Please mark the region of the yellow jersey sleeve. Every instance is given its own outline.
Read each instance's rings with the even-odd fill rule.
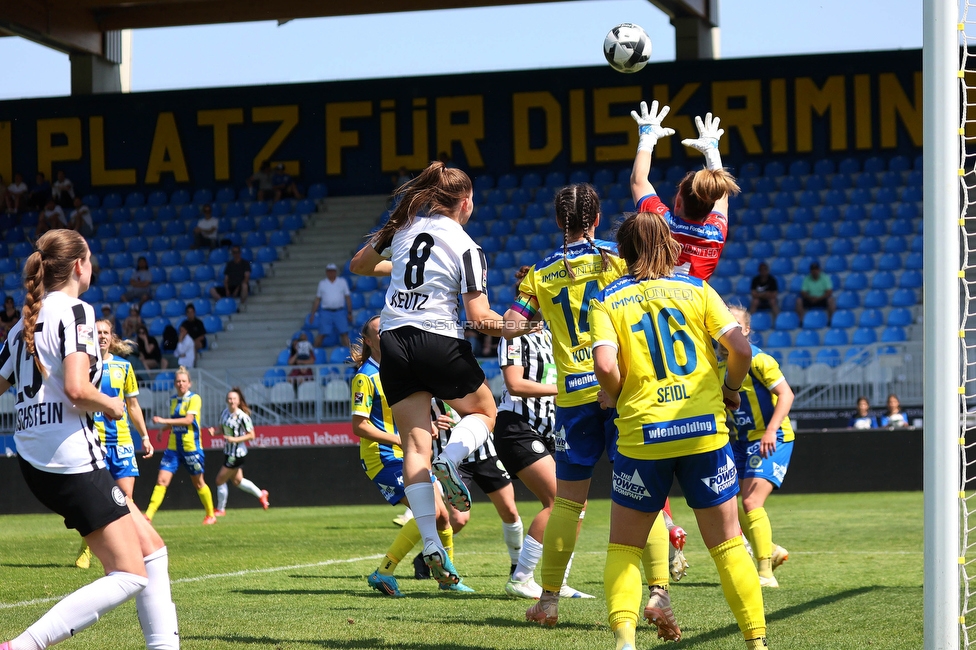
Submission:
[[[190,398],[186,413],[187,414],[194,414],[195,416],[196,425],[199,427],[199,417],[202,411],[202,399],[199,394],[195,394]]]
[[[763,352],[754,355],[751,368],[752,372],[767,389],[771,389],[786,379],[779,365],[772,356]]]
[[[354,376],[351,385],[352,415],[367,418],[371,416],[373,397],[373,386],[368,376],[363,373],[359,373]]]
[[[703,282],[704,298],[704,313],[706,325],[711,338],[717,341],[726,333],[733,328],[740,327],[734,316],[732,315],[725,302],[707,282]]]
[[[608,312],[603,302],[598,299],[591,299],[588,316],[591,335],[593,341],[592,346],[594,349],[601,344],[609,344],[615,349],[619,349],[618,337],[612,321]]]
[[[139,392],[138,384],[136,378],[132,364],[127,364],[125,381],[124,383],[123,394],[125,398],[138,396]]]

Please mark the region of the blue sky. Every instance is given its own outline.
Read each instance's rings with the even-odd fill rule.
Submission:
[[[653,40],[652,61],[674,60],[674,31],[666,16],[646,0],[577,0],[548,4],[297,20],[278,26],[274,21],[194,27],[138,30],[133,33],[132,91],[391,77],[481,71],[605,65],[601,47],[606,32],[620,21],[641,24]],[[922,44],[922,0],[724,0],[720,3],[721,55],[724,59],[829,52],[920,48]],[[0,65],[4,71],[0,99],[70,95],[70,68],[67,55],[18,38],[0,38]]]

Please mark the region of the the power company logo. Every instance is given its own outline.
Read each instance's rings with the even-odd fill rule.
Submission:
[[[634,499],[640,499],[651,496],[645,485],[636,468],[635,467],[633,474],[628,476],[626,473],[615,471],[613,475],[613,491]]]
[[[710,489],[717,494],[719,494],[728,489],[737,482],[737,474],[734,461],[726,454],[726,462],[724,466],[719,469],[717,474],[713,476],[702,478],[701,481]]]

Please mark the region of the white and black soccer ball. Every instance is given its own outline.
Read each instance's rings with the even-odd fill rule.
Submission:
[[[651,42],[647,34],[640,26],[630,23],[623,23],[614,27],[607,35],[604,42],[604,54],[611,67],[622,73],[633,73],[642,69],[648,61],[651,53]]]

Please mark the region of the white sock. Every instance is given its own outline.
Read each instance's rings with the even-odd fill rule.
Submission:
[[[531,535],[526,535],[523,540],[522,548],[518,560],[517,567],[512,577],[517,581],[523,581],[533,576],[534,570],[541,559],[543,550],[542,543],[533,538]]]
[[[10,642],[12,650],[41,650],[71,637],[94,624],[101,616],[127,601],[144,589],[148,582],[147,578],[133,574],[116,571],[85,586],[70,594],[56,604],[43,616],[22,634]]]
[[[503,523],[503,534],[505,542],[507,546],[511,561],[511,564],[518,564],[523,541],[523,526],[520,518],[517,519],[513,524]]]
[[[256,497],[260,498],[261,494],[261,490],[252,482],[246,478],[242,478],[241,482],[237,487],[243,491]]]
[[[575,553],[573,553],[570,557],[567,563],[566,569],[564,574],[563,585],[568,584],[568,578],[572,564]]]
[[[147,649],[152,650],[178,650],[180,645],[176,609],[172,601],[168,563],[168,552],[165,546],[144,558],[148,579],[148,586],[135,597],[138,616],[143,632]]]
[[[467,456],[480,447],[487,441],[490,432],[483,420],[473,415],[469,415],[462,418],[458,424],[452,430],[449,443],[443,449],[440,456],[449,458],[456,466],[460,465]]]
[[[229,494],[229,490],[226,483],[217,486],[217,499],[216,510],[226,510],[226,506]]]
[[[402,516],[406,518],[411,518],[414,516],[412,511],[411,508],[407,507],[407,509],[406,507]]]
[[[434,542],[440,549],[441,545],[437,531],[435,497],[433,483],[423,482],[405,486],[404,491],[405,495],[411,506],[419,530],[421,534],[425,545],[430,542]]]

